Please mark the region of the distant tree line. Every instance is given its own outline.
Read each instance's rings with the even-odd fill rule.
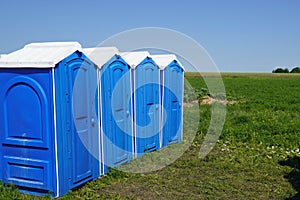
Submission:
[[[272,71],[272,73],[300,73],[300,67],[297,67],[293,68],[290,72],[288,68],[283,68],[285,69],[281,68],[277,68]]]

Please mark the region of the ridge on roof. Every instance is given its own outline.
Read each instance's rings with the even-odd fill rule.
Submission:
[[[110,60],[114,55],[119,54],[119,52],[117,48],[115,47],[96,47],[92,48],[83,48],[83,51],[86,55],[88,57],[100,68],[102,68],[104,64]]]
[[[176,56],[177,55],[171,54],[162,54],[160,55],[152,55],[152,57],[155,62],[159,67],[159,68],[163,70],[164,69],[170,64],[174,61],[178,62],[178,63],[183,70],[185,70],[183,66],[179,61]]]
[[[43,42],[41,43],[33,43],[26,45],[21,49],[0,57],[0,67],[3,68],[53,68],[59,62],[76,51],[82,51],[80,43],[76,42]]]
[[[150,53],[147,51],[139,51],[135,52],[121,52],[120,55],[129,65],[133,68],[137,67],[146,57],[150,57]]]

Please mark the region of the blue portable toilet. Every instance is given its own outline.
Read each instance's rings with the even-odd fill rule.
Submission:
[[[159,69],[155,62],[150,58],[150,54],[147,52],[140,51],[142,52],[125,52],[121,54],[125,61],[130,65],[132,69],[133,79],[133,94],[134,120],[133,118],[134,126],[134,134],[135,154],[137,157],[142,155],[146,152],[151,152],[159,149],[160,147],[160,103],[159,71]]]
[[[103,153],[103,158],[102,162],[104,167],[104,173],[107,173],[109,167],[116,167],[122,164],[130,162],[133,156],[133,145],[132,114],[132,106],[130,98],[131,96],[131,78],[130,67],[122,58],[118,53],[117,49],[113,47],[99,47],[95,48],[85,49],[91,59],[97,64],[100,69],[99,76],[99,84],[100,94],[99,98],[100,116],[101,116],[100,123],[100,134],[102,139]]]
[[[90,180],[95,180],[100,174],[99,163],[96,158],[100,155],[93,156],[90,150],[97,153],[98,143],[98,125],[94,123],[96,113],[94,108],[96,87],[92,86],[97,84],[97,68],[81,51],[81,45],[76,42],[62,43],[35,43],[27,45],[22,49],[9,54],[0,59],[0,178],[3,183],[17,185],[21,192],[42,195],[49,194],[55,197],[65,194],[70,190]]]
[[[162,147],[165,147],[170,144],[175,143],[180,143],[182,140],[182,134],[183,112],[182,108],[183,100],[183,95],[184,89],[183,85],[184,81],[184,69],[174,54],[166,54],[164,55],[153,55],[152,57],[153,59],[161,69],[162,103],[162,116],[161,129]]]

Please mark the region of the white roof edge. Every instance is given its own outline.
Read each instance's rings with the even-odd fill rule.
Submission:
[[[102,68],[106,62],[108,62],[114,55],[119,54],[119,50],[115,47],[95,47],[91,48],[83,48],[83,53],[90,59],[100,68]]]
[[[33,43],[25,45],[23,48],[8,54],[0,57],[0,68],[51,68],[55,67],[57,63],[58,63],[76,51],[82,51],[80,43],[76,42],[42,42],[40,43]]]
[[[53,68],[53,64],[55,66],[57,63],[54,64],[53,62],[40,62],[36,63],[28,62],[4,62],[0,61],[0,68]]]
[[[152,59],[154,60],[161,70],[163,70],[170,64],[174,61],[178,62],[178,63],[183,70],[185,71],[185,69],[181,63],[177,58],[175,54],[162,54],[158,55],[152,55]]]
[[[120,55],[127,63],[128,64],[129,64],[131,68],[135,69],[145,58],[150,57],[151,57],[150,53],[147,51],[138,51],[134,52],[120,52],[119,56]]]
[[[0,59],[6,57],[8,55],[6,54],[0,54]]]
[[[73,42],[37,42],[28,44],[23,47],[25,48],[42,47],[75,47],[82,48],[80,43],[75,41]]]

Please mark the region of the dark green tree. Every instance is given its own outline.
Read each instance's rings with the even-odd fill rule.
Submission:
[[[289,72],[288,68],[282,69],[284,68],[277,68],[271,72],[274,73],[289,73]]]
[[[300,73],[300,67],[296,67],[294,68],[289,72],[292,73]]]

